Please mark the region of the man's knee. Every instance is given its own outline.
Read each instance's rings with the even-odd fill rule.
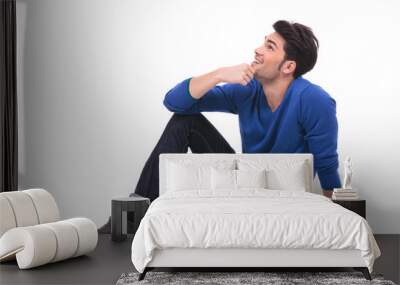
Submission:
[[[178,122],[190,122],[194,120],[202,120],[204,117],[204,115],[200,113],[192,114],[184,114],[174,113],[171,117],[170,121],[171,120]]]
[[[189,126],[193,124],[193,122],[200,121],[204,121],[205,119],[204,115],[200,113],[192,114],[185,115],[183,114],[174,113],[171,117],[167,125],[167,127],[171,128],[172,127],[176,127]]]

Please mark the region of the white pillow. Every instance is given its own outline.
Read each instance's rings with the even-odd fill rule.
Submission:
[[[267,175],[268,187],[269,189],[280,190],[306,191],[307,191],[307,178],[306,174],[307,172],[306,165],[304,162],[302,163],[293,164],[291,168],[276,169],[278,168],[272,169],[267,169]]]
[[[232,190],[236,189],[236,171],[231,169],[217,169],[213,167],[211,169],[211,189],[213,190],[224,189],[228,189]]]
[[[211,190],[238,190],[242,188],[266,188],[267,184],[266,177],[266,173],[265,169],[259,170],[251,170],[247,171],[245,170],[241,170],[219,169],[211,168]]]
[[[239,170],[257,170],[266,169],[267,173],[266,172],[267,187],[268,189],[279,190],[304,191],[308,191],[309,179],[309,166],[307,161],[296,161],[284,159],[285,160],[272,160],[268,161],[262,160],[240,159],[237,161]]]
[[[185,159],[181,160],[168,161],[166,166],[167,168],[166,191],[204,190],[211,190],[211,167],[218,169],[234,169],[236,162],[234,161],[223,161],[219,160],[210,162],[208,161],[196,161],[192,159]]]
[[[198,189],[205,188],[204,181],[206,178],[206,172],[211,170],[207,167],[201,167],[190,165],[185,165],[174,163],[169,163],[168,169],[169,175],[167,181],[167,191],[180,191]]]
[[[260,170],[236,170],[237,180],[237,187],[240,188],[267,188],[267,179],[266,172],[265,168]]]

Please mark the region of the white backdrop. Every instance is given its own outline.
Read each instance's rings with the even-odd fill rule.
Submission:
[[[320,42],[319,59],[313,70],[303,77],[321,86],[336,99],[339,124],[339,152],[341,163],[347,154],[352,156],[354,164],[353,184],[367,201],[367,218],[375,233],[400,233],[400,183],[396,169],[400,161],[399,139],[400,117],[398,109],[400,88],[397,82],[400,44],[398,36],[399,19],[396,14],[400,9],[399,1],[260,1],[126,0],[17,0],[18,48],[19,158],[20,189],[42,187],[52,192],[59,204],[63,217],[84,216],[91,218],[101,227],[111,213],[110,201],[113,196],[125,196],[133,191],[145,162],[172,114],[162,104],[165,93],[183,79],[201,74],[221,66],[251,62],[256,47],[262,43],[264,36],[272,32],[272,23],[281,19],[296,21],[311,27]],[[220,113],[204,113],[238,153],[242,151],[236,115]],[[315,180],[315,193],[320,191],[319,182]],[[343,178],[342,163],[339,172]]]

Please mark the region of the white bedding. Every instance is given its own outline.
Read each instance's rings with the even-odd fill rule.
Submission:
[[[334,203],[329,199],[321,195],[307,192],[258,189],[243,189],[239,191],[223,191],[213,192],[183,191],[166,193],[152,202],[136,233],[132,243],[131,259],[136,269],[141,273],[152,259],[154,249],[175,248],[267,248],[338,249],[358,249],[370,272],[372,272],[374,260],[381,254],[367,221],[360,216]]]

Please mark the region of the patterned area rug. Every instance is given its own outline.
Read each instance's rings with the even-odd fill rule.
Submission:
[[[382,274],[371,274],[371,281],[365,279],[361,272],[165,272],[149,271],[143,280],[138,281],[139,273],[125,273],[121,275],[116,284],[121,285],[148,284],[155,284],[159,285],[168,284],[177,284],[181,285],[186,284],[221,284],[225,285],[242,284],[269,284],[273,285],[312,284],[327,284],[331,285],[336,284],[340,285],[351,284],[373,284],[396,285],[394,282],[384,279]]]

